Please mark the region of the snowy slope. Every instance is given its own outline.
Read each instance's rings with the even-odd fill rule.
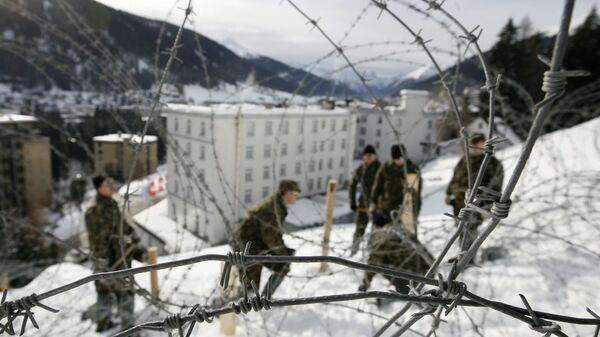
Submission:
[[[598,239],[600,228],[600,172],[598,166],[600,159],[600,118],[575,127],[544,136],[536,146],[530,162],[516,190],[510,215],[492,235],[483,247],[502,246],[510,251],[504,259],[482,263],[481,268],[469,268],[460,279],[467,283],[470,291],[489,298],[521,306],[518,293],[525,294],[534,309],[586,317],[585,306],[600,312],[600,295],[597,290],[600,273],[600,243]],[[403,303],[395,303],[381,310],[365,300],[345,303],[304,306],[248,314],[237,318],[238,336],[370,336],[385,321],[380,317],[390,317]],[[454,227],[452,222],[440,214],[450,209],[442,203],[445,188],[458,157],[445,157],[430,163],[423,169],[425,184],[423,210],[420,219],[419,236],[432,253],[437,254]],[[218,293],[217,285],[220,274],[220,263],[203,263],[192,267],[160,272],[161,297],[175,303],[206,303]],[[294,297],[352,292],[356,290],[361,276],[360,272],[332,266],[329,273],[317,274],[318,265],[299,265],[292,265],[290,276],[277,292],[275,297]],[[472,308],[464,310],[460,308],[446,317],[447,323],[440,326],[439,336],[540,336],[522,323],[487,309]],[[62,310],[60,314],[50,314],[42,310],[35,311],[43,333],[70,336],[96,336],[89,322],[79,323],[79,313],[93,302],[93,286],[87,285],[59,297],[50,299],[45,302]],[[31,284],[10,294],[14,298],[34,292],[39,292],[89,274],[89,269],[64,262],[47,269]],[[322,229],[313,229],[286,235],[286,243],[300,255],[319,254]],[[353,229],[351,225],[336,225],[332,233],[332,255],[346,256]],[[502,160],[506,172],[511,172],[520,148],[510,147],[496,154]],[[594,330],[561,323],[564,332],[571,336],[591,336]],[[198,254],[225,253],[228,247],[223,246],[178,255],[162,257],[162,261]],[[220,336],[216,322],[195,330],[195,336]],[[376,276],[371,289],[390,289],[388,281]],[[428,317],[413,328],[426,333],[431,323]],[[140,275],[135,279],[144,286],[149,284],[148,275]],[[137,298],[137,309],[147,306],[143,299]],[[365,260],[363,250],[355,258]],[[447,273],[447,265],[442,272]]]

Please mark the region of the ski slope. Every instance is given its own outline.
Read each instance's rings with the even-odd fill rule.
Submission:
[[[503,247],[507,253],[502,259],[480,263],[480,268],[468,268],[461,277],[471,292],[492,299],[522,306],[518,294],[524,294],[534,309],[588,318],[586,306],[600,313],[600,295],[597,290],[600,278],[600,188],[600,118],[575,127],[546,135],[539,140],[514,195],[511,213],[484,244],[484,248]],[[404,303],[396,302],[379,310],[371,301],[360,300],[352,302],[281,308],[237,317],[237,336],[370,336]],[[459,158],[448,156],[436,160],[423,167],[424,189],[423,209],[420,218],[419,237],[433,254],[438,254],[454,228],[453,221],[441,214],[450,210],[443,202],[445,187]],[[162,298],[175,303],[205,305],[219,294],[220,263],[207,262],[202,264],[158,272]],[[35,309],[41,332],[30,328],[26,335],[96,336],[94,324],[79,321],[80,313],[95,301],[94,286],[87,285],[43,302],[61,310],[57,315]],[[276,298],[346,293],[356,291],[362,272],[332,265],[327,273],[317,273],[318,265],[299,264],[292,266],[290,274],[275,294]],[[540,336],[523,323],[488,309],[480,308],[458,308],[445,318],[439,329],[438,336]],[[12,291],[9,296],[14,299],[34,292],[38,293],[90,274],[89,267],[66,263],[51,266],[25,288]],[[318,228],[293,233],[285,236],[286,245],[297,249],[297,255],[320,255],[322,230]],[[336,225],[333,229],[330,255],[347,257],[353,230],[353,225]],[[143,298],[136,296],[136,308],[140,313],[139,321],[154,320],[167,314],[149,306]],[[496,154],[502,160],[507,177],[512,170],[520,147],[509,147]],[[229,247],[221,246],[159,258],[164,261],[195,255],[227,252]],[[202,323],[194,332],[194,336],[220,336],[219,325],[217,321],[210,324]],[[563,331],[570,336],[592,336],[594,328],[561,324]],[[417,336],[430,330],[431,318],[424,318],[406,336]],[[375,277],[371,290],[392,289],[384,278]],[[138,275],[135,280],[143,286],[149,286],[149,275]],[[364,262],[366,254],[364,245],[355,258]],[[442,273],[447,273],[448,266],[442,266]],[[160,334],[145,332],[146,337]],[[263,270],[263,283],[268,276]]]

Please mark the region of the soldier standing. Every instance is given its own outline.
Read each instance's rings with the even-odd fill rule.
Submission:
[[[464,155],[455,167],[452,178],[447,188],[445,200],[446,204],[453,206],[453,211],[454,215],[458,215],[461,209],[465,207],[466,192],[469,185],[468,178],[466,157]],[[504,173],[502,163],[492,155],[488,165],[484,173],[481,185],[497,191],[501,191]],[[482,223],[483,219],[482,215],[476,212],[472,212],[460,237],[460,245],[461,251],[467,251],[474,241],[478,234],[478,226]],[[476,175],[484,159],[484,146],[487,138],[482,134],[478,133],[472,136],[470,140],[470,148],[469,153],[471,166],[473,174]],[[478,207],[488,210],[491,208],[492,204],[474,200]]]
[[[89,237],[90,249],[94,264],[94,272],[102,272],[125,269],[119,237],[119,226],[122,219],[118,204],[112,197],[115,191],[114,182],[112,178],[100,175],[93,178],[93,184],[97,192],[96,203],[85,212],[85,222]],[[111,313],[114,302],[116,301],[121,322],[121,329],[126,330],[134,325],[134,292],[131,284],[125,283],[120,280],[97,280],[95,284],[97,295],[97,302],[94,314],[94,319],[97,323],[97,333],[111,329],[115,324],[111,319]],[[126,247],[126,256],[127,266],[131,263],[132,257],[140,261],[144,261],[145,249],[138,245],[139,239],[134,230],[125,220],[123,226],[123,237]]]
[[[381,164],[377,158],[375,148],[371,145],[367,145],[363,151],[363,158],[364,162],[355,170],[350,181],[349,188],[349,193],[350,207],[356,214],[355,221],[356,225],[351,248],[351,255],[355,255],[358,250],[360,242],[364,234],[369,221],[369,217],[368,212],[369,208],[370,196],[376,174],[380,168]],[[357,202],[356,198],[357,186],[360,186],[360,195]]]
[[[394,145],[391,149],[392,160],[383,164],[377,173],[371,195],[371,199],[375,206],[372,213],[374,230],[371,240],[371,250],[368,260],[368,264],[394,268],[424,274],[428,269],[432,260],[431,254],[427,250],[417,239],[415,231],[413,235],[403,228],[399,212],[394,215],[396,221],[392,221],[392,212],[401,210],[406,189],[412,188],[406,185],[404,164],[408,173],[419,173],[418,167],[408,159],[404,160],[405,150],[398,145]],[[390,280],[395,287],[397,292],[407,294],[409,291],[408,280],[384,276]],[[375,273],[367,271],[358,291],[367,291]],[[414,204],[414,216],[416,217],[420,209],[420,195],[421,187],[418,195],[413,196]]]
[[[283,239],[282,227],[288,213],[287,206],[295,203],[301,191],[296,182],[291,180],[281,180],[277,191],[260,201],[252,210],[248,211],[243,220],[235,227],[235,241],[232,245],[234,249],[242,250],[247,241],[251,241],[250,255],[265,255],[288,256],[294,255],[295,250],[285,246]],[[250,286],[250,281],[254,281],[256,285],[260,287],[260,282],[262,267],[266,267],[274,272],[269,279],[271,286],[271,295],[281,283],[290,269],[289,264],[277,263],[255,264],[245,269],[248,278],[246,286]],[[266,286],[261,295],[266,295]]]
[[[372,221],[375,228],[380,228],[391,221],[390,211],[399,210],[402,205],[406,189],[405,170],[404,166],[406,165],[406,172],[419,174],[419,170],[418,166],[408,159],[404,159],[406,151],[398,145],[394,145],[391,149],[391,155],[392,159],[381,165],[376,175],[370,197],[374,207],[372,214]],[[419,195],[414,198],[416,214],[420,211],[421,197]],[[419,188],[419,193],[423,189]]]

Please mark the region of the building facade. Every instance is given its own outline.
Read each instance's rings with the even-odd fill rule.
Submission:
[[[50,205],[52,201],[52,175],[50,145],[49,139],[39,135],[38,121],[35,117],[15,114],[0,115],[0,211],[14,212],[20,216],[28,216],[33,223],[37,221],[37,212],[41,209]]]
[[[122,133],[118,133],[93,137],[94,145],[94,157],[95,173],[109,175],[120,181],[124,181],[128,179],[134,160],[136,148],[141,140],[140,136]],[[136,179],[155,173],[158,165],[158,140],[157,136],[147,135],[143,139],[143,143],[141,148],[132,179]]]
[[[294,179],[300,184],[303,197],[326,192],[327,180],[334,179],[341,185],[347,181],[350,172],[354,146],[355,123],[351,113],[347,108],[312,106],[275,107],[252,104],[221,104],[208,106],[169,105],[166,110],[169,144],[167,157],[169,182],[169,216],[193,231],[213,242],[223,241],[235,224],[258,200],[274,192],[280,179]]]
[[[410,90],[401,90],[399,104],[386,107],[383,112],[377,108],[358,105],[352,108],[356,111],[356,141],[355,158],[360,158],[364,147],[368,144],[374,145],[380,160],[387,160],[391,158],[390,150],[391,146],[398,143],[398,139],[405,147],[409,158],[417,164],[430,158],[433,154],[431,148],[437,139],[436,123],[441,117],[441,113],[424,109],[429,99],[428,91]],[[398,132],[398,138],[394,130]]]

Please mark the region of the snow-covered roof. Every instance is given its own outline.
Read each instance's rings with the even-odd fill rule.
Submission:
[[[429,91],[423,90],[418,90],[404,89],[400,91],[400,95],[402,96],[406,96],[410,95],[415,96],[429,96]]]
[[[166,112],[175,112],[195,114],[212,114],[233,116],[239,113],[246,115],[263,115],[267,116],[278,115],[304,115],[308,114],[315,115],[346,115],[350,113],[348,108],[336,107],[332,109],[325,109],[318,105],[307,105],[309,106],[294,105],[287,107],[266,107],[265,105],[248,103],[232,104],[195,105],[179,104],[170,103],[165,109]]]
[[[113,143],[126,141],[134,143],[139,143],[141,139],[141,136],[124,133],[113,133],[115,134],[110,134],[98,136],[93,137],[93,140],[97,142],[109,142]],[[151,135],[145,135],[143,139],[144,144],[158,141],[158,137]]]
[[[33,122],[37,122],[38,120],[36,117],[27,115],[13,114],[0,114],[0,124],[9,124],[20,123]]]

